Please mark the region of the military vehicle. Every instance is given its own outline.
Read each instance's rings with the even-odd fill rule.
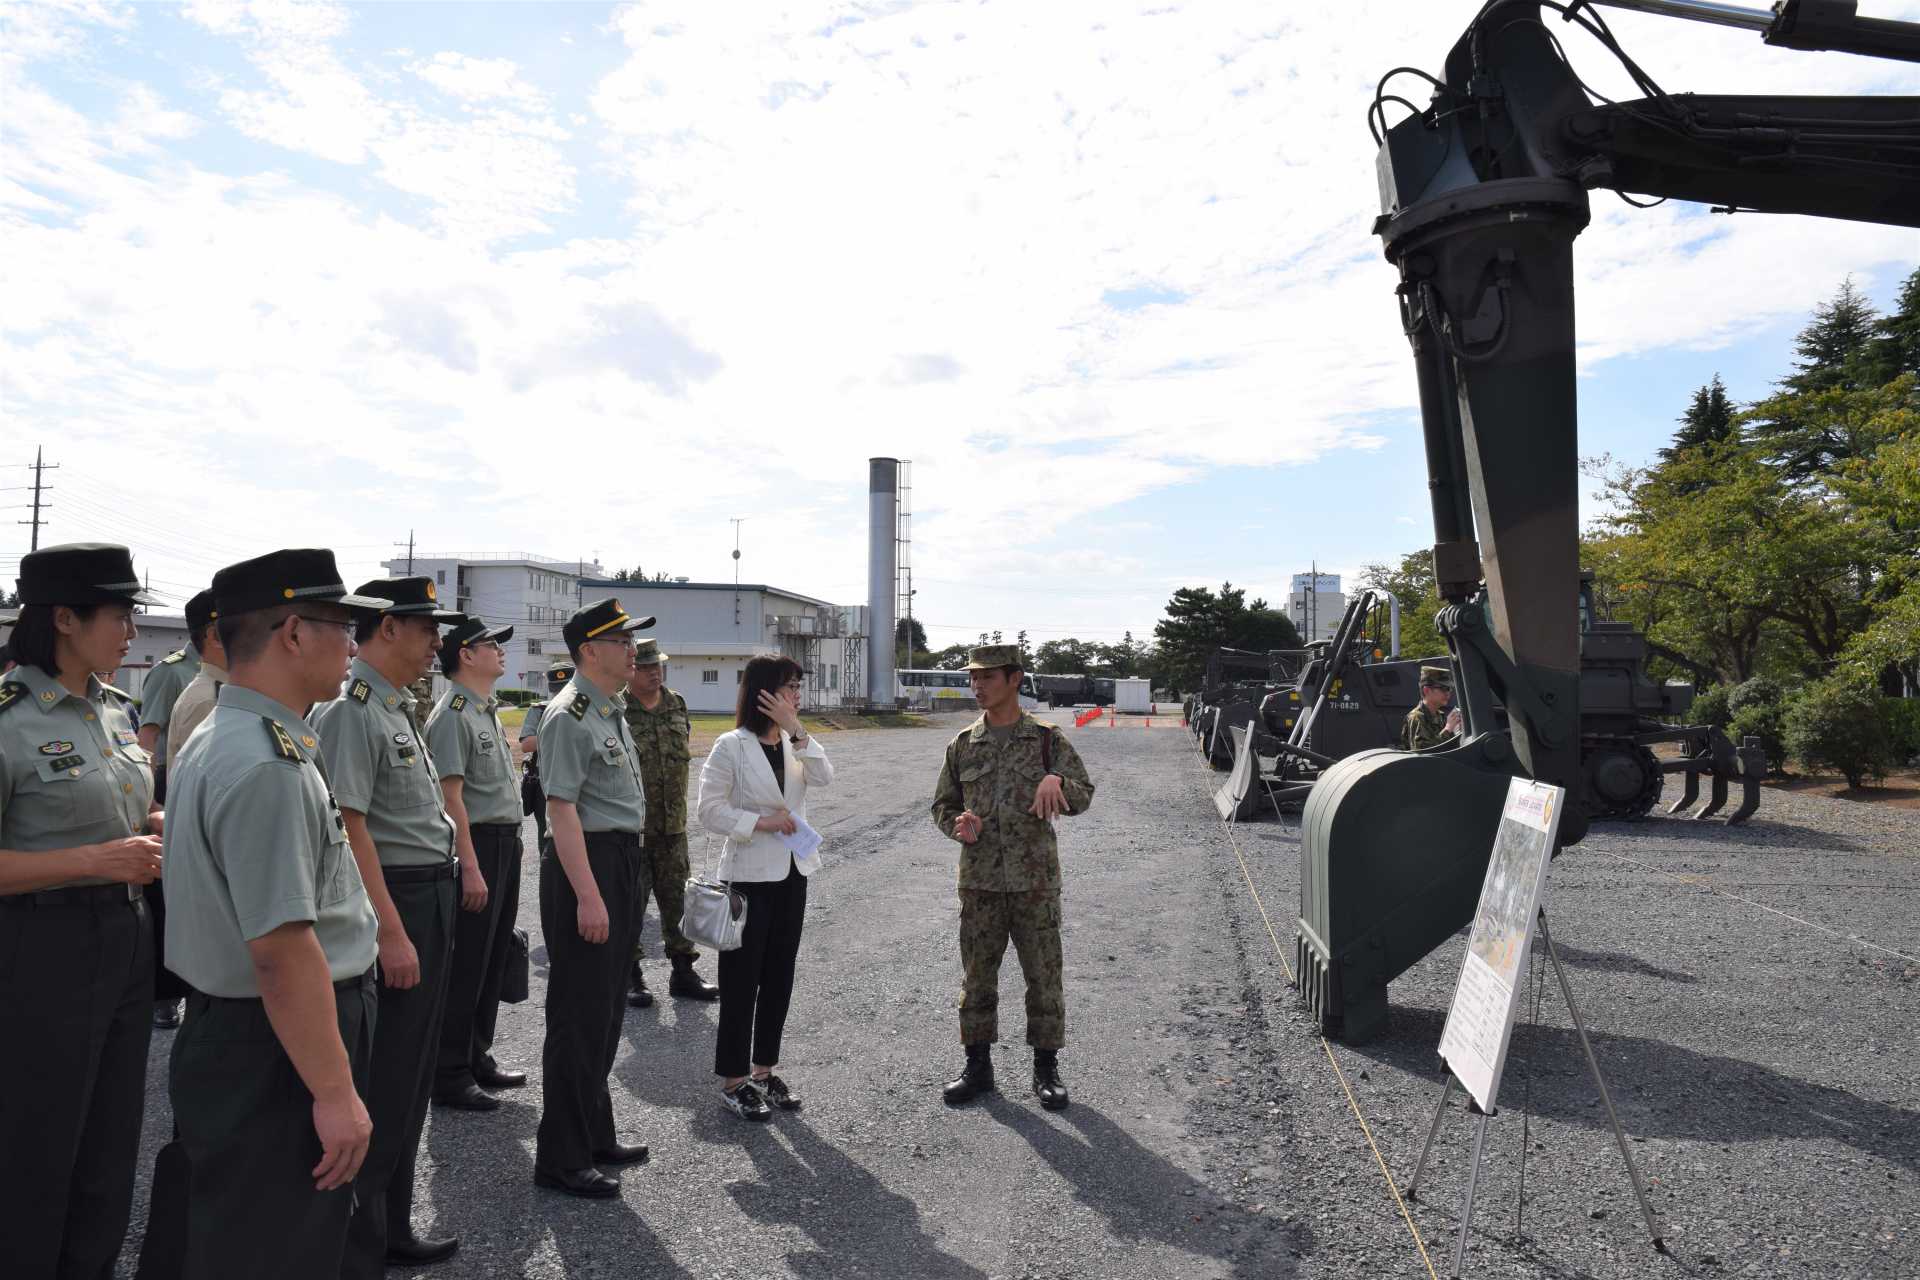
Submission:
[[[1385,1026],[1388,982],[1456,932],[1472,916],[1510,779],[1533,778],[1567,790],[1558,842],[1576,844],[1591,820],[1578,619],[1579,496],[1572,243],[1590,221],[1588,189],[1611,189],[1633,204],[1674,198],[1740,210],[1920,225],[1920,97],[1671,95],[1626,54],[1596,5],[1485,0],[1449,54],[1426,107],[1388,92],[1397,67],[1379,85],[1369,113],[1383,213],[1374,225],[1393,268],[1400,323],[1414,358],[1428,467],[1440,630],[1449,647],[1466,728],[1460,744],[1435,752],[1364,751],[1325,767],[1303,807],[1297,959],[1301,994],[1326,1034],[1365,1041]],[[1769,12],[1715,0],[1599,0],[1663,15],[1751,28],[1777,48],[1838,50],[1920,62],[1920,23],[1856,18],[1853,0],[1779,0]],[[1643,97],[1595,102],[1565,58],[1561,40],[1591,37],[1618,60]],[[1661,282],[1648,281],[1643,300],[1661,306]],[[1390,103],[1409,113],[1389,126]]]

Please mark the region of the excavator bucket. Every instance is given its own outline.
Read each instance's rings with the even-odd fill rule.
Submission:
[[[1214,803],[1222,819],[1231,822],[1247,821],[1257,816],[1262,792],[1258,782],[1259,758],[1254,746],[1254,724],[1250,722],[1232,732],[1234,762],[1226,780],[1214,794]]]

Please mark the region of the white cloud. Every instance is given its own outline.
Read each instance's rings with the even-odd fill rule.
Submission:
[[[30,76],[31,60],[89,56],[71,18],[35,25],[9,89],[0,196],[8,304],[0,325],[8,419],[46,423],[74,456],[168,442],[141,461],[146,490],[194,493],[230,539],[333,541],[360,570],[411,526],[432,542],[580,554],[724,577],[731,515],[747,514],[748,575],[847,600],[864,596],[864,457],[896,453],[916,460],[916,548],[927,616],[945,625],[1014,617],[1143,632],[1181,570],[1178,530],[1154,562],[1115,549],[1125,529],[1081,532],[1101,511],[1227,467],[1309,465],[1332,450],[1379,448],[1378,417],[1411,415],[1415,390],[1387,267],[1369,230],[1378,199],[1362,113],[1380,70],[1403,62],[1437,68],[1472,6],[1354,4],[1333,15],[1218,3],[1133,13],[1094,3],[770,10],[738,23],[691,3],[631,6],[589,53],[621,59],[598,83],[540,79],[520,63],[447,49],[355,61],[348,38],[372,11],[328,5],[194,3],[188,16],[248,60],[213,96],[225,121],[251,138],[338,166],[338,179],[195,166],[210,124],[147,84],[134,86],[116,123],[95,121]],[[1754,216],[1710,221],[1671,206],[1640,213],[1596,192],[1594,224],[1577,243],[1583,372],[1596,378],[1624,353],[1725,344],[1825,296],[1844,273],[1880,279],[1920,260],[1912,231]],[[1914,73],[1867,60],[1780,53],[1736,34],[1609,14],[1630,49],[1673,90],[1888,92]],[[1149,281],[1184,301],[1116,311],[1104,295]],[[1605,56],[1569,42],[1590,83],[1624,92]],[[591,209],[574,158],[598,150]],[[181,547],[176,579],[212,568]],[[1253,556],[1291,555],[1275,532]],[[101,11],[121,35],[138,11]]]

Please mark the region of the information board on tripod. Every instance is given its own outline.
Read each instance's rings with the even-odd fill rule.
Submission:
[[[1544,905],[1548,875],[1566,794],[1562,788],[1518,777],[1509,788],[1439,1048],[1446,1073],[1442,1094],[1409,1187],[1409,1198],[1418,1198],[1419,1184],[1456,1082],[1469,1094],[1476,1123],[1472,1157],[1463,1194],[1450,1276],[1460,1277],[1489,1120],[1497,1111],[1497,1098],[1517,1013],[1525,994],[1521,981],[1536,934],[1547,953],[1604,1106],[1656,1251],[1665,1248],[1574,997],[1554,946]]]

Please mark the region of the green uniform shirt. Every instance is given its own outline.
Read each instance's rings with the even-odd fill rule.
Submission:
[[[540,722],[548,703],[543,701],[532,704],[528,707],[519,732],[519,736],[521,740],[537,735]]]
[[[642,834],[645,828],[646,805],[632,741],[623,712],[623,695],[601,691],[578,673],[552,700],[540,723],[539,767],[546,797],[576,804],[584,831],[618,831]]]
[[[371,968],[377,955],[377,923],[318,755],[316,731],[294,711],[254,690],[227,683],[220,691],[214,709],[179,754],[169,780],[169,818],[165,829],[166,965],[197,990],[219,997],[254,998],[260,994],[247,942],[290,922],[311,922],[335,981],[356,977]]]
[[[1043,734],[1049,737],[1052,772],[1060,776],[1068,814],[1080,814],[1088,808],[1095,788],[1082,761],[1062,730],[1023,713],[1004,740],[998,742],[983,716],[949,743],[933,800],[932,815],[939,828],[951,838],[960,812],[970,811],[983,820],[978,841],[961,845],[958,888],[1007,892],[1060,889],[1060,871],[1053,825],[1028,813],[1045,773],[1042,751]]]
[[[142,687],[139,726],[156,725],[160,731],[155,744],[155,761],[163,765],[167,759],[168,731],[174,706],[179,696],[198,673],[202,664],[201,655],[191,643],[182,649],[167,655],[150,670]]]
[[[511,756],[497,713],[497,701],[491,698],[479,699],[456,683],[443,695],[426,723],[427,742],[434,766],[440,776],[462,778],[462,800],[471,824],[519,823],[522,815],[518,786],[513,775]]]
[[[149,755],[138,746],[131,704],[126,695],[90,676],[85,697],[76,695],[37,667],[21,665],[0,682],[0,848],[22,853],[49,852],[123,838],[144,831],[153,793]],[[70,880],[46,888],[112,883],[98,877]]]
[[[1444,729],[1448,711],[1431,711],[1422,700],[1411,709],[1402,724],[1396,744],[1400,750],[1417,751],[1429,749],[1453,740],[1455,736]]]
[[[392,685],[364,660],[354,660],[343,696],[315,711],[314,726],[320,737],[319,751],[339,805],[363,814],[382,866],[431,866],[453,858],[453,825],[445,810],[437,772],[422,740],[413,695]]]
[[[625,717],[639,763],[646,803],[647,833],[666,836],[683,835],[687,829],[687,795],[690,759],[690,721],[684,697],[665,687],[655,708],[649,712],[629,692]]]

